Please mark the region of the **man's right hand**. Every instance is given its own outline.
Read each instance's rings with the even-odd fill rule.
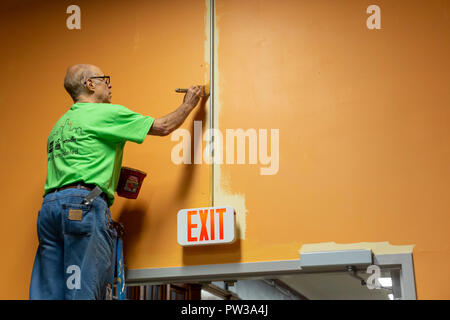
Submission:
[[[160,118],[155,119],[148,133],[149,135],[165,136],[169,134],[179,127],[184,121],[189,114],[195,107],[198,103],[202,95],[203,91],[203,86],[191,86],[188,90],[184,97],[183,102],[181,106],[173,112],[167,115]]]
[[[188,105],[192,108],[194,108],[198,103],[201,97],[203,90],[202,86],[191,86],[188,90],[184,97],[183,102],[183,103]]]

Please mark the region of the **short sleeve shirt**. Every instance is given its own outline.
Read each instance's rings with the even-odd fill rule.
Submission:
[[[87,184],[97,184],[107,196],[109,207],[114,203],[114,195],[120,175],[124,146],[127,141],[131,141],[140,144],[144,141],[154,121],[152,117],[142,115],[120,105],[100,103],[75,103],[57,122],[50,133],[47,143],[47,153],[48,157],[47,168],[47,177],[44,189],[44,196],[54,189],[76,182],[81,181]]]

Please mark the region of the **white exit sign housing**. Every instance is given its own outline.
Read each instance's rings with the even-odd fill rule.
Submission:
[[[234,242],[235,238],[235,213],[233,208],[229,206],[225,206],[223,207],[210,207],[190,209],[183,209],[178,212],[177,217],[177,237],[178,243],[182,246],[209,245],[218,244],[225,244]]]

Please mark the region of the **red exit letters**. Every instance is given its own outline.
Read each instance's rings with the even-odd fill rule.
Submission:
[[[224,230],[223,215],[227,208],[217,208],[215,209],[209,209],[189,210],[187,213],[187,238],[188,242],[206,241],[211,240],[215,240],[215,214],[218,213],[219,229],[219,239],[222,240],[224,239]],[[199,214],[201,224],[200,227],[200,233],[199,238],[192,236],[192,229],[198,228],[197,224],[192,223],[192,216]],[[208,216],[209,218],[209,233],[208,230]]]

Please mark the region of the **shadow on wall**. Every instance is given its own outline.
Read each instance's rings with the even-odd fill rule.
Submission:
[[[124,225],[125,229],[124,240],[124,256],[133,249],[134,244],[138,242],[144,229],[144,221],[150,203],[138,200],[130,200],[125,203],[116,220]],[[187,265],[199,264],[198,259],[207,264],[212,256],[216,259],[222,259],[216,263],[239,262],[241,258],[241,250],[240,239],[237,239],[232,245],[214,246],[210,248],[183,248],[183,263]],[[174,195],[176,202],[180,202],[188,196],[191,189],[191,185],[195,175],[196,165],[192,164],[185,164],[183,167],[183,173],[177,187],[176,192]],[[207,97],[200,99],[200,104],[194,111],[194,116],[189,129],[191,137],[194,137],[194,121],[202,121],[202,133],[205,129],[206,111],[205,109]],[[199,148],[203,151],[203,137],[199,137],[198,141],[191,140],[191,153],[192,157]],[[240,231],[236,231],[237,236]],[[133,232],[127,232],[129,230]]]
[[[123,244],[124,256],[132,246],[137,240],[140,236],[143,231],[143,226],[146,213],[148,210],[148,205],[143,201],[136,200],[127,202],[120,212],[118,217],[116,220],[124,225],[125,229],[123,240]],[[132,232],[127,232],[128,230],[132,230]]]
[[[178,186],[176,194],[176,199],[184,199],[187,195],[190,188],[191,182],[193,178],[196,167],[193,163],[191,164],[183,164],[183,174]],[[191,123],[190,131],[191,137],[194,137],[194,121],[202,121],[202,133],[205,129],[203,126],[205,125],[206,115],[205,107],[206,105],[207,97],[203,97],[200,101],[200,104],[197,108],[194,115],[194,119]],[[191,140],[191,156],[193,156],[198,148],[203,150],[202,146],[203,136],[196,140],[198,141]]]
[[[235,233],[236,235],[236,240],[231,244],[214,245],[210,245],[187,247],[183,247],[182,257],[183,259],[183,265],[201,265],[214,263],[215,264],[233,263],[237,263],[241,262],[241,239],[239,238],[240,232],[239,226],[236,225]]]
[[[125,226],[124,243],[124,254],[129,250],[134,242],[139,238],[141,234],[146,213],[149,205],[146,202],[137,200],[128,201],[122,209],[118,216],[117,221],[121,222]],[[178,199],[182,199],[186,197],[190,189],[190,185],[194,175],[195,165],[188,164],[183,167],[183,175],[178,184],[178,188],[175,196]],[[202,98],[194,114],[194,120],[205,122],[206,113],[205,108],[207,98]],[[198,146],[197,144],[201,144],[202,140],[198,141],[191,141],[191,151],[193,155],[197,148],[202,148],[202,145]],[[194,135],[194,123],[192,120],[190,131],[192,138]],[[133,232],[127,233],[127,230],[133,230]]]

